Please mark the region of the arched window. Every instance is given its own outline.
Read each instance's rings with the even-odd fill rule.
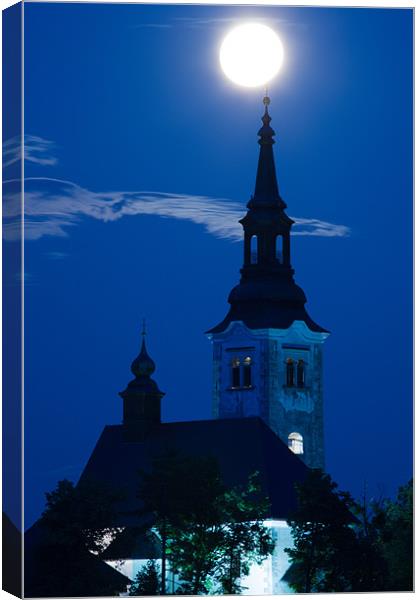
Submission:
[[[299,358],[297,365],[297,387],[301,388],[305,386],[305,365],[304,360],[300,359]]]
[[[250,245],[250,254],[251,264],[257,264],[258,260],[258,240],[256,235],[251,236]]]
[[[232,388],[236,388],[240,387],[240,362],[239,358],[235,357],[232,361],[231,366]]]
[[[286,362],[286,385],[289,387],[293,387],[295,383],[294,378],[295,380],[294,373],[294,363],[293,359],[289,358],[288,358]]]
[[[296,454],[302,454],[304,453],[303,448],[303,439],[302,435],[296,432],[292,432],[288,437],[288,446],[291,451]]]
[[[243,362],[243,386],[246,387],[251,387],[252,385],[252,359],[250,356],[246,356]]]
[[[281,264],[283,263],[283,236],[279,235],[276,238],[276,257],[277,261]]]

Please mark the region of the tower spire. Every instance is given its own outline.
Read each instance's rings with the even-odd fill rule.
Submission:
[[[279,194],[273,150],[275,131],[270,127],[271,118],[268,111],[268,107],[271,101],[266,90],[266,94],[263,99],[264,109],[264,113],[261,120],[263,124],[258,132],[260,149],[255,188],[254,194],[248,204],[248,208],[267,207],[275,207],[286,208],[286,205]]]
[[[143,437],[150,431],[160,424],[161,420],[161,398],[165,395],[160,390],[157,384],[151,377],[156,368],[155,363],[149,355],[147,350],[145,338],[147,333],[144,319],[141,334],[142,340],[140,352],[131,365],[131,371],[135,377],[120,394],[123,400],[123,420],[128,437],[138,439]]]
[[[241,321],[250,329],[261,329],[265,328],[286,329],[295,321],[303,321],[313,332],[321,332],[325,331],[310,318],[305,309],[306,297],[303,291],[294,281],[294,272],[291,262],[291,248],[290,239],[291,229],[294,222],[285,212],[286,205],[279,193],[276,174],[273,149],[275,133],[270,124],[271,120],[269,112],[270,99],[267,94],[263,99],[264,111],[262,118],[262,126],[258,132],[260,149],[258,162],[255,191],[247,205],[248,212],[240,221],[244,230],[244,260],[239,284],[233,288],[228,299],[231,307],[225,319],[209,332],[214,334],[225,330],[231,322]]]

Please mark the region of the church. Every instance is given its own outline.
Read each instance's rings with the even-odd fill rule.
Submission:
[[[270,529],[275,545],[274,553],[260,566],[255,565],[241,583],[245,594],[277,594],[291,592],[282,578],[288,568],[288,556],[283,549],[293,544],[286,518],[296,505],[294,485],[305,478],[308,468],[324,468],[324,456],[322,366],[323,343],[330,333],[312,320],[305,307],[306,299],[304,292],[295,282],[291,259],[291,229],[294,221],[285,213],[286,205],[279,193],[273,152],[274,132],[270,125],[269,98],[265,96],[262,126],[258,133],[260,146],[255,191],[247,205],[247,212],[240,222],[244,230],[243,259],[239,282],[231,291],[228,300],[230,307],[224,319],[206,332],[212,346],[213,388],[212,392],[213,416],[212,420],[164,423],[161,419],[161,401],[164,394],[153,377],[156,365],[148,353],[144,330],[140,352],[130,366],[134,377],[120,394],[122,401],[122,424],[106,426],[79,480],[103,482],[125,494],[118,506],[118,534],[100,557],[109,566],[132,581],[149,558],[159,559],[159,543],[146,534],[134,513],[138,502],[139,472],[149,469],[154,457],[168,449],[194,456],[213,457],[218,461],[225,485],[232,486],[245,483],[251,473],[260,472],[264,495],[269,499],[270,510],[265,523]],[[174,579],[169,567],[167,581],[168,594],[174,591]]]

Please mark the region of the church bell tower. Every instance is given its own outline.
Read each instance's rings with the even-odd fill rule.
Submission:
[[[213,344],[213,413],[216,418],[236,418],[259,415],[273,430],[310,468],[324,468],[323,402],[322,383],[322,346],[329,333],[312,320],[305,309],[306,297],[303,291],[294,281],[294,271],[291,265],[290,232],[294,221],[285,214],[286,204],[279,194],[273,153],[274,135],[268,110],[270,99],[266,96],[263,101],[265,108],[261,127],[258,133],[260,149],[255,191],[247,205],[248,212],[241,220],[244,232],[244,258],[240,281],[229,295],[230,310],[224,320],[207,333]]]

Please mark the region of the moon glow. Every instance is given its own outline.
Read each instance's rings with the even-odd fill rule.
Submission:
[[[262,86],[272,79],[279,71],[283,62],[284,53],[283,46],[279,37],[272,29],[265,25],[257,23],[247,23],[238,26],[228,33],[221,44],[219,57],[222,70],[229,79],[235,83],[247,87],[258,87]]]

